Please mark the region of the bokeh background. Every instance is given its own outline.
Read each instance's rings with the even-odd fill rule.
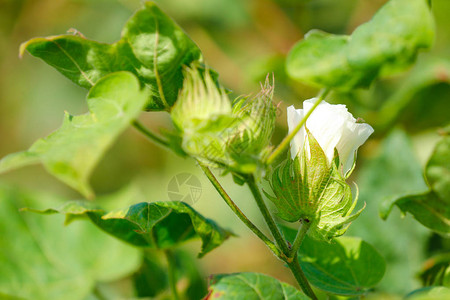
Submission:
[[[437,35],[433,50],[419,54],[417,63],[409,70],[394,77],[378,81],[366,90],[357,90],[344,94],[331,94],[330,102],[346,104],[355,116],[361,117],[375,128],[375,134],[359,151],[357,168],[351,179],[359,185],[361,206],[364,201],[367,206],[361,217],[353,223],[347,234],[361,237],[376,247],[388,262],[387,274],[375,290],[386,297],[404,294],[420,286],[419,272],[432,254],[448,250],[449,241],[432,234],[409,216],[402,218],[396,209],[386,222],[378,217],[378,207],[385,198],[425,190],[426,186],[422,175],[425,164],[439,138],[439,130],[450,121],[450,0],[432,0],[433,10],[436,19]],[[280,142],[287,130],[285,109],[292,104],[300,107],[303,100],[313,97],[319,90],[289,79],[284,70],[285,58],[291,47],[311,29],[315,28],[338,34],[351,33],[356,26],[367,21],[387,1],[379,0],[160,0],[158,5],[181,26],[200,47],[207,63],[220,74],[220,81],[236,95],[255,93],[268,73],[275,76],[275,102],[279,104],[276,133],[272,142]],[[74,115],[86,113],[85,90],[75,85],[43,62],[27,54],[18,59],[19,44],[33,37],[61,34],[74,27],[88,38],[104,42],[113,42],[119,39],[122,26],[135,10],[140,7],[141,1],[119,0],[0,0],[0,156],[26,149],[36,140],[47,135],[61,125],[64,110]],[[231,212],[212,188],[193,160],[180,158],[150,143],[131,127],[122,135],[100,163],[92,178],[92,185],[98,195],[110,194],[130,185],[138,186],[144,201],[168,201],[167,186],[173,177],[182,172],[194,174],[202,183],[202,195],[193,207],[239,235],[196,262],[205,278],[210,274],[250,271],[266,273],[284,281],[295,284],[290,274]],[[63,199],[82,199],[79,195],[48,175],[40,165],[0,175],[0,185]],[[260,226],[264,226],[247,188],[234,185],[231,178],[227,176],[222,178],[224,186],[242,209]],[[142,113],[141,121],[155,130],[173,126],[167,113]],[[105,293],[129,295],[133,292],[122,280],[100,285]],[[15,232],[15,227],[6,214],[0,222],[3,232]],[[14,234],[0,236],[0,248],[14,242]],[[200,243],[189,243],[184,250],[194,258]],[[45,234],[66,234],[64,230],[47,228]],[[12,260],[26,254],[26,249],[16,257],[0,258]],[[0,278],[7,276],[0,268]]]

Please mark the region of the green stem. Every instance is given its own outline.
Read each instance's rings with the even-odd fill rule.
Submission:
[[[157,144],[158,144],[167,148],[169,148],[169,142],[160,137],[151,131],[137,120],[134,120],[132,124],[134,127],[148,138]]]
[[[102,293],[98,287],[99,286],[95,286],[94,290],[93,291],[94,296],[99,300],[105,300],[107,299]]]
[[[293,253],[293,249],[298,249],[310,225],[302,226],[300,227],[291,251],[287,245],[267,207],[256,184],[254,177],[251,175],[247,182],[250,188],[260,210],[271,232],[278,244],[278,245],[286,255],[289,255],[285,261],[296,279],[302,290],[305,294],[314,300],[318,300],[312,289],[298,262],[298,256],[296,250]]]
[[[199,166],[200,166],[207,177],[220,195],[226,203],[245,225],[262,240],[275,255],[281,259],[285,259],[284,255],[274,243],[262,232],[251,222],[233,201],[223,188],[219,182],[209,168],[198,161]]]
[[[262,215],[265,220],[268,227],[276,241],[278,246],[286,256],[289,254],[289,249],[287,245],[285,240],[282,235],[267,207],[263,199],[259,189],[257,186],[253,175],[249,175],[247,182],[260,211],[261,211]]]
[[[166,257],[168,266],[168,274],[169,286],[174,300],[179,300],[180,298],[177,291],[176,285],[177,281],[176,274],[176,266],[175,257],[172,251],[170,250],[164,250],[164,253]]]
[[[298,251],[306,234],[309,229],[311,225],[310,221],[305,219],[301,219],[300,221],[301,223],[299,228],[295,239],[290,251],[291,251],[289,257],[290,259],[294,259],[294,258]]]
[[[313,291],[305,275],[302,270],[298,261],[298,257],[296,252],[294,258],[291,262],[287,262],[289,268],[293,274],[302,290],[307,296],[314,300],[317,300],[317,297]]]
[[[288,134],[266,160],[266,164],[268,165],[272,164],[277,157],[288,147],[291,141],[298,132],[304,125],[309,117],[315,109],[317,107],[330,91],[329,89],[322,89],[317,98],[317,100],[313,106],[306,114],[303,118],[298,124],[292,132]]]

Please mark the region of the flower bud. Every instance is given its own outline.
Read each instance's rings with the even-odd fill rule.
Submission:
[[[280,217],[288,222],[303,221],[312,222],[308,234],[316,239],[328,241],[334,237],[341,235],[346,231],[351,221],[355,219],[362,211],[362,209],[355,214],[351,215],[356,205],[357,199],[353,200],[351,190],[345,179],[344,175],[348,175],[354,163],[356,149],[363,144],[373,130],[368,124],[358,124],[344,105],[331,105],[325,102],[320,104],[307,120],[305,125],[291,142],[291,157],[275,169],[270,179],[270,185],[275,196],[266,193],[267,197],[273,201],[277,208]],[[290,132],[296,127],[306,113],[314,104],[315,99],[304,101],[304,110],[296,110],[292,106],[288,108],[288,123]]]
[[[203,75],[196,69],[186,69],[185,80],[181,93],[171,113],[173,122],[181,134],[182,138],[182,147],[185,152],[206,164],[213,167],[221,167],[238,174],[253,173],[261,164],[262,158],[268,151],[267,149],[274,129],[275,119],[275,108],[272,102],[273,88],[267,81],[261,92],[254,97],[239,98],[232,104],[223,88],[218,87],[208,71]]]
[[[232,111],[232,107],[231,102],[223,89],[217,86],[212,76],[211,71],[206,70],[202,76],[201,72],[195,68],[185,68],[184,71],[185,80],[177,102],[173,107],[171,114],[172,119],[176,127],[183,132],[200,131],[211,123],[216,121],[222,117],[230,115]]]
[[[270,151],[269,144],[275,128],[276,108],[272,102],[273,92],[273,87],[267,78],[265,83],[262,87],[261,92],[255,96],[250,98],[249,97],[237,99],[233,106],[233,115],[237,116],[240,120],[236,125],[236,130],[234,135],[230,140],[228,144],[228,148],[231,155],[242,173],[253,173],[258,165]]]

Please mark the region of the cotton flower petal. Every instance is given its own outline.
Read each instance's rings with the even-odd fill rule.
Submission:
[[[334,156],[334,149],[337,145],[343,132],[347,110],[344,105],[331,105],[323,100],[317,107],[308,119],[306,123],[306,126],[322,148],[329,162],[331,162]],[[310,110],[317,100],[318,99],[314,98],[303,102],[303,109],[306,113]]]
[[[287,119],[289,131],[289,133],[293,131],[297,124],[302,120],[304,116],[303,111],[302,109],[295,109],[293,105],[287,108]],[[297,155],[301,149],[303,149],[305,138],[305,131],[304,127],[302,127],[292,140],[290,144],[291,144],[291,156],[293,160]]]
[[[355,123],[347,122],[345,127],[343,133],[342,137],[336,147],[338,151],[339,155],[343,168],[344,174],[351,169],[355,158],[356,151],[368,138],[374,131],[370,125],[363,123]]]
[[[333,160],[335,148],[336,149],[343,167],[344,174],[351,169],[354,161],[356,151],[367,139],[373,133],[373,129],[369,124],[358,123],[351,113],[349,113],[345,105],[333,105],[326,102],[322,101],[311,114],[306,123],[306,127],[317,141],[324,152],[329,163]],[[303,105],[303,109],[296,109],[293,105],[287,108],[289,133],[291,132],[318,100],[314,98],[304,101]],[[292,159],[301,154],[303,150],[307,151],[309,157],[309,149],[304,126],[291,142],[291,155]]]

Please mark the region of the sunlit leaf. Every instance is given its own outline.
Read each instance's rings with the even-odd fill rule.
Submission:
[[[374,287],[382,278],[385,272],[386,266],[385,261],[378,251],[369,244],[359,238],[353,237],[340,237],[336,238],[330,243],[319,241],[306,237],[303,241],[299,251],[299,258],[300,264],[304,272],[310,283],[326,292],[343,295],[359,295],[367,293],[369,289]],[[293,242],[297,232],[291,228],[283,227],[285,235],[289,241]]]
[[[42,163],[51,174],[87,197],[92,197],[93,193],[89,185],[89,177],[98,162],[106,151],[123,131],[130,125],[131,121],[138,116],[145,104],[146,94],[140,90],[138,80],[130,72],[118,72],[105,77],[99,81],[91,90],[87,98],[90,113],[74,117],[66,112],[62,127],[45,138],[39,140],[32,145],[29,150],[8,155],[0,161],[0,173],[35,163]]]
[[[205,300],[211,300],[215,299],[226,300],[236,300],[240,299],[253,300],[298,300],[304,300],[311,299],[291,286],[266,275],[255,273],[237,273],[233,274],[217,275],[213,277],[209,289],[209,293]]]
[[[347,90],[357,87],[367,87],[375,78],[393,74],[410,66],[415,60],[419,49],[426,49],[430,47],[434,38],[434,21],[426,0],[391,0],[375,14],[372,20],[359,26],[350,36],[329,34],[313,31],[306,35],[305,39],[296,44],[289,54],[286,64],[288,74],[292,77],[307,83],[332,88],[337,88]]]
[[[106,282],[120,279],[136,271],[140,263],[140,252],[136,249],[118,241],[108,236],[87,222],[79,222],[68,227],[62,226],[63,216],[45,217],[26,212],[18,212],[24,206],[43,206],[61,205],[61,201],[49,196],[35,193],[21,192],[12,188],[0,187],[0,262],[1,266],[0,279],[0,299],[21,299],[54,300],[65,299],[74,300],[85,299],[99,281]]]
[[[169,249],[178,246],[187,241],[198,238],[202,239],[202,248],[199,256],[201,257],[223,243],[232,233],[218,226],[214,221],[205,218],[184,202],[154,202],[150,203],[144,202],[133,205],[123,210],[107,212],[100,208],[96,207],[91,202],[70,202],[56,209],[39,210],[31,209],[28,210],[40,213],[48,214],[59,213],[66,215],[68,221],[82,216],[86,216],[99,227],[110,234],[122,240],[139,247],[149,247],[155,249]]]
[[[287,71],[290,76],[309,84],[336,88],[343,87],[368,86],[373,76],[371,73],[359,72],[351,68],[347,59],[346,54],[348,47],[350,36],[340,35],[335,35],[316,30],[312,30],[305,35],[305,39],[296,44],[290,52],[286,62]]]
[[[428,0],[391,0],[379,10],[369,22],[361,25],[352,33],[347,54],[348,62],[354,70],[359,70],[364,71],[369,70],[381,76],[392,74],[398,69],[403,69],[414,62],[419,50],[428,48],[433,44],[435,27],[434,20],[429,5]]]
[[[175,102],[183,81],[182,66],[201,59],[201,52],[195,44],[174,21],[167,16],[153,2],[146,2],[143,8],[137,11],[126,24],[123,30],[121,39],[117,42],[112,44],[106,44],[93,41],[77,35],[64,35],[33,39],[21,45],[21,54],[26,50],[34,56],[41,58],[75,83],[88,89],[104,76],[110,73],[120,71],[128,71],[134,73],[143,85],[151,91],[147,96],[147,110],[168,110]]]

